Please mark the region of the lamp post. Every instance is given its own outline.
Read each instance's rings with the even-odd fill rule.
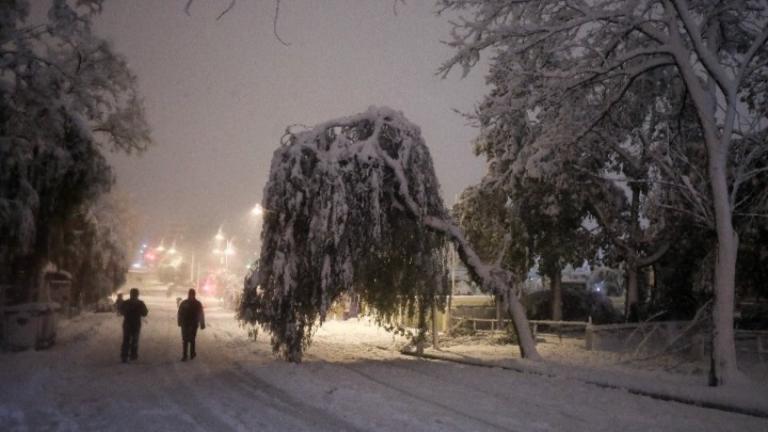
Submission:
[[[235,255],[235,249],[233,243],[234,237],[231,238],[225,241],[226,238],[221,225],[214,237],[214,248],[212,251],[213,255],[219,257],[219,264],[222,265],[225,272],[228,268],[229,257]]]
[[[229,257],[234,255],[235,254],[235,250],[233,244],[233,239],[231,239],[227,241],[226,247],[223,252],[224,258],[224,265],[225,271],[227,270],[228,266],[228,261]]]

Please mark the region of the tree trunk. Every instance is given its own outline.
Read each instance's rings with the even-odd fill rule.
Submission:
[[[725,156],[719,158],[711,158],[709,165],[715,211],[718,243],[717,248],[717,258],[714,271],[714,281],[713,334],[712,357],[710,376],[710,385],[718,386],[727,384],[739,375],[737,365],[733,324],[735,300],[735,279],[738,243],[738,239],[733,227],[725,169]]]
[[[503,330],[503,315],[504,305],[501,296],[497,295],[495,296],[496,312],[496,330]]]
[[[536,349],[533,337],[527,318],[525,314],[525,310],[511,289],[503,296],[507,309],[512,317],[512,322],[518,337],[518,341],[522,357],[535,360],[540,360],[541,356]]]
[[[419,304],[418,309],[418,327],[416,339],[416,351],[419,356],[423,355],[424,349],[424,344],[426,337],[425,335],[426,331],[426,308],[423,304]]]
[[[550,276],[550,285],[552,296],[551,295],[552,300],[551,304],[552,312],[551,316],[553,321],[562,321],[562,282],[561,284],[562,277],[560,269],[555,269]]]
[[[431,307],[432,333],[432,342],[434,350],[439,350],[439,338],[438,331],[437,310],[437,306],[434,300]]]
[[[436,231],[441,233],[453,241],[459,253],[460,258],[470,272],[485,289],[493,293],[502,295],[503,300],[511,317],[517,335],[522,357],[540,361],[541,357],[536,349],[533,337],[524,308],[517,297],[515,288],[512,284],[509,273],[499,267],[486,264],[481,260],[464,236],[462,231],[451,222],[440,218],[428,217],[423,220],[427,226]]]
[[[627,287],[625,297],[625,321],[630,322],[636,322],[639,320],[638,311],[638,297],[639,299],[638,290],[638,268],[632,263],[628,263],[627,268]]]

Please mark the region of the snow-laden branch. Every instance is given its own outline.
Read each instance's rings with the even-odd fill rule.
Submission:
[[[702,37],[703,30],[694,20],[692,11],[686,0],[664,0],[668,2],[671,1],[674,6],[677,16],[684,26],[686,32],[691,41],[696,54],[701,61],[703,65],[715,80],[723,93],[729,98],[735,97],[736,88],[731,78],[721,64],[714,50],[705,43]],[[709,41],[711,44],[715,41]]]

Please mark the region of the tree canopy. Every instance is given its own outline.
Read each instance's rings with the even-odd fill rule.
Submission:
[[[51,0],[45,18],[39,23],[30,23],[30,3],[23,0],[0,3],[0,138],[0,282],[28,286],[18,288],[31,295],[37,284],[38,273],[53,256],[52,243],[71,217],[84,211],[112,186],[113,175],[103,153],[107,151],[142,152],[150,143],[149,130],[138,93],[136,77],[129,68],[125,59],[113,51],[110,45],[93,33],[92,20],[101,11],[103,0],[85,0],[74,3],[63,0]],[[17,280],[23,274],[26,281]]]
[[[585,152],[584,143],[602,142],[602,149],[620,150],[634,130],[643,132],[635,137],[650,139],[651,152],[669,187],[675,189],[691,207],[672,205],[677,211],[690,213],[715,231],[717,240],[713,280],[715,286],[712,384],[724,384],[737,375],[733,329],[735,275],[738,239],[733,220],[741,214],[764,217],[765,207],[759,212],[743,211],[758,202],[764,202],[764,195],[753,190],[750,198],[741,187],[767,172],[758,163],[768,152],[765,137],[765,83],[768,72],[768,4],[763,0],[728,0],[720,2],[701,0],[641,0],[578,2],[562,0],[528,0],[504,2],[479,2],[468,0],[440,0],[442,9],[469,15],[455,21],[450,43],[457,51],[441,68],[444,74],[458,66],[466,74],[478,63],[483,53],[492,52],[491,77],[500,90],[489,95],[484,111],[493,117],[527,117],[541,128],[521,153],[526,155],[512,169],[524,169],[536,177],[560,177],[563,157],[573,160]],[[616,109],[632,124],[618,124],[619,135],[602,135]],[[651,259],[659,250],[640,245],[629,257],[636,260],[638,251]],[[668,87],[662,92],[642,90],[649,82]],[[687,156],[698,153],[702,165],[691,165]],[[656,110],[667,116],[660,121],[650,121]],[[675,122],[689,113],[695,121]]]

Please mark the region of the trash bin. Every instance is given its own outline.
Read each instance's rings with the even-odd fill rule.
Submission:
[[[6,349],[17,351],[26,350],[31,348],[40,349],[48,348],[55,343],[57,323],[56,311],[60,308],[57,303],[28,303],[5,307],[3,316],[4,328],[3,342]]]

